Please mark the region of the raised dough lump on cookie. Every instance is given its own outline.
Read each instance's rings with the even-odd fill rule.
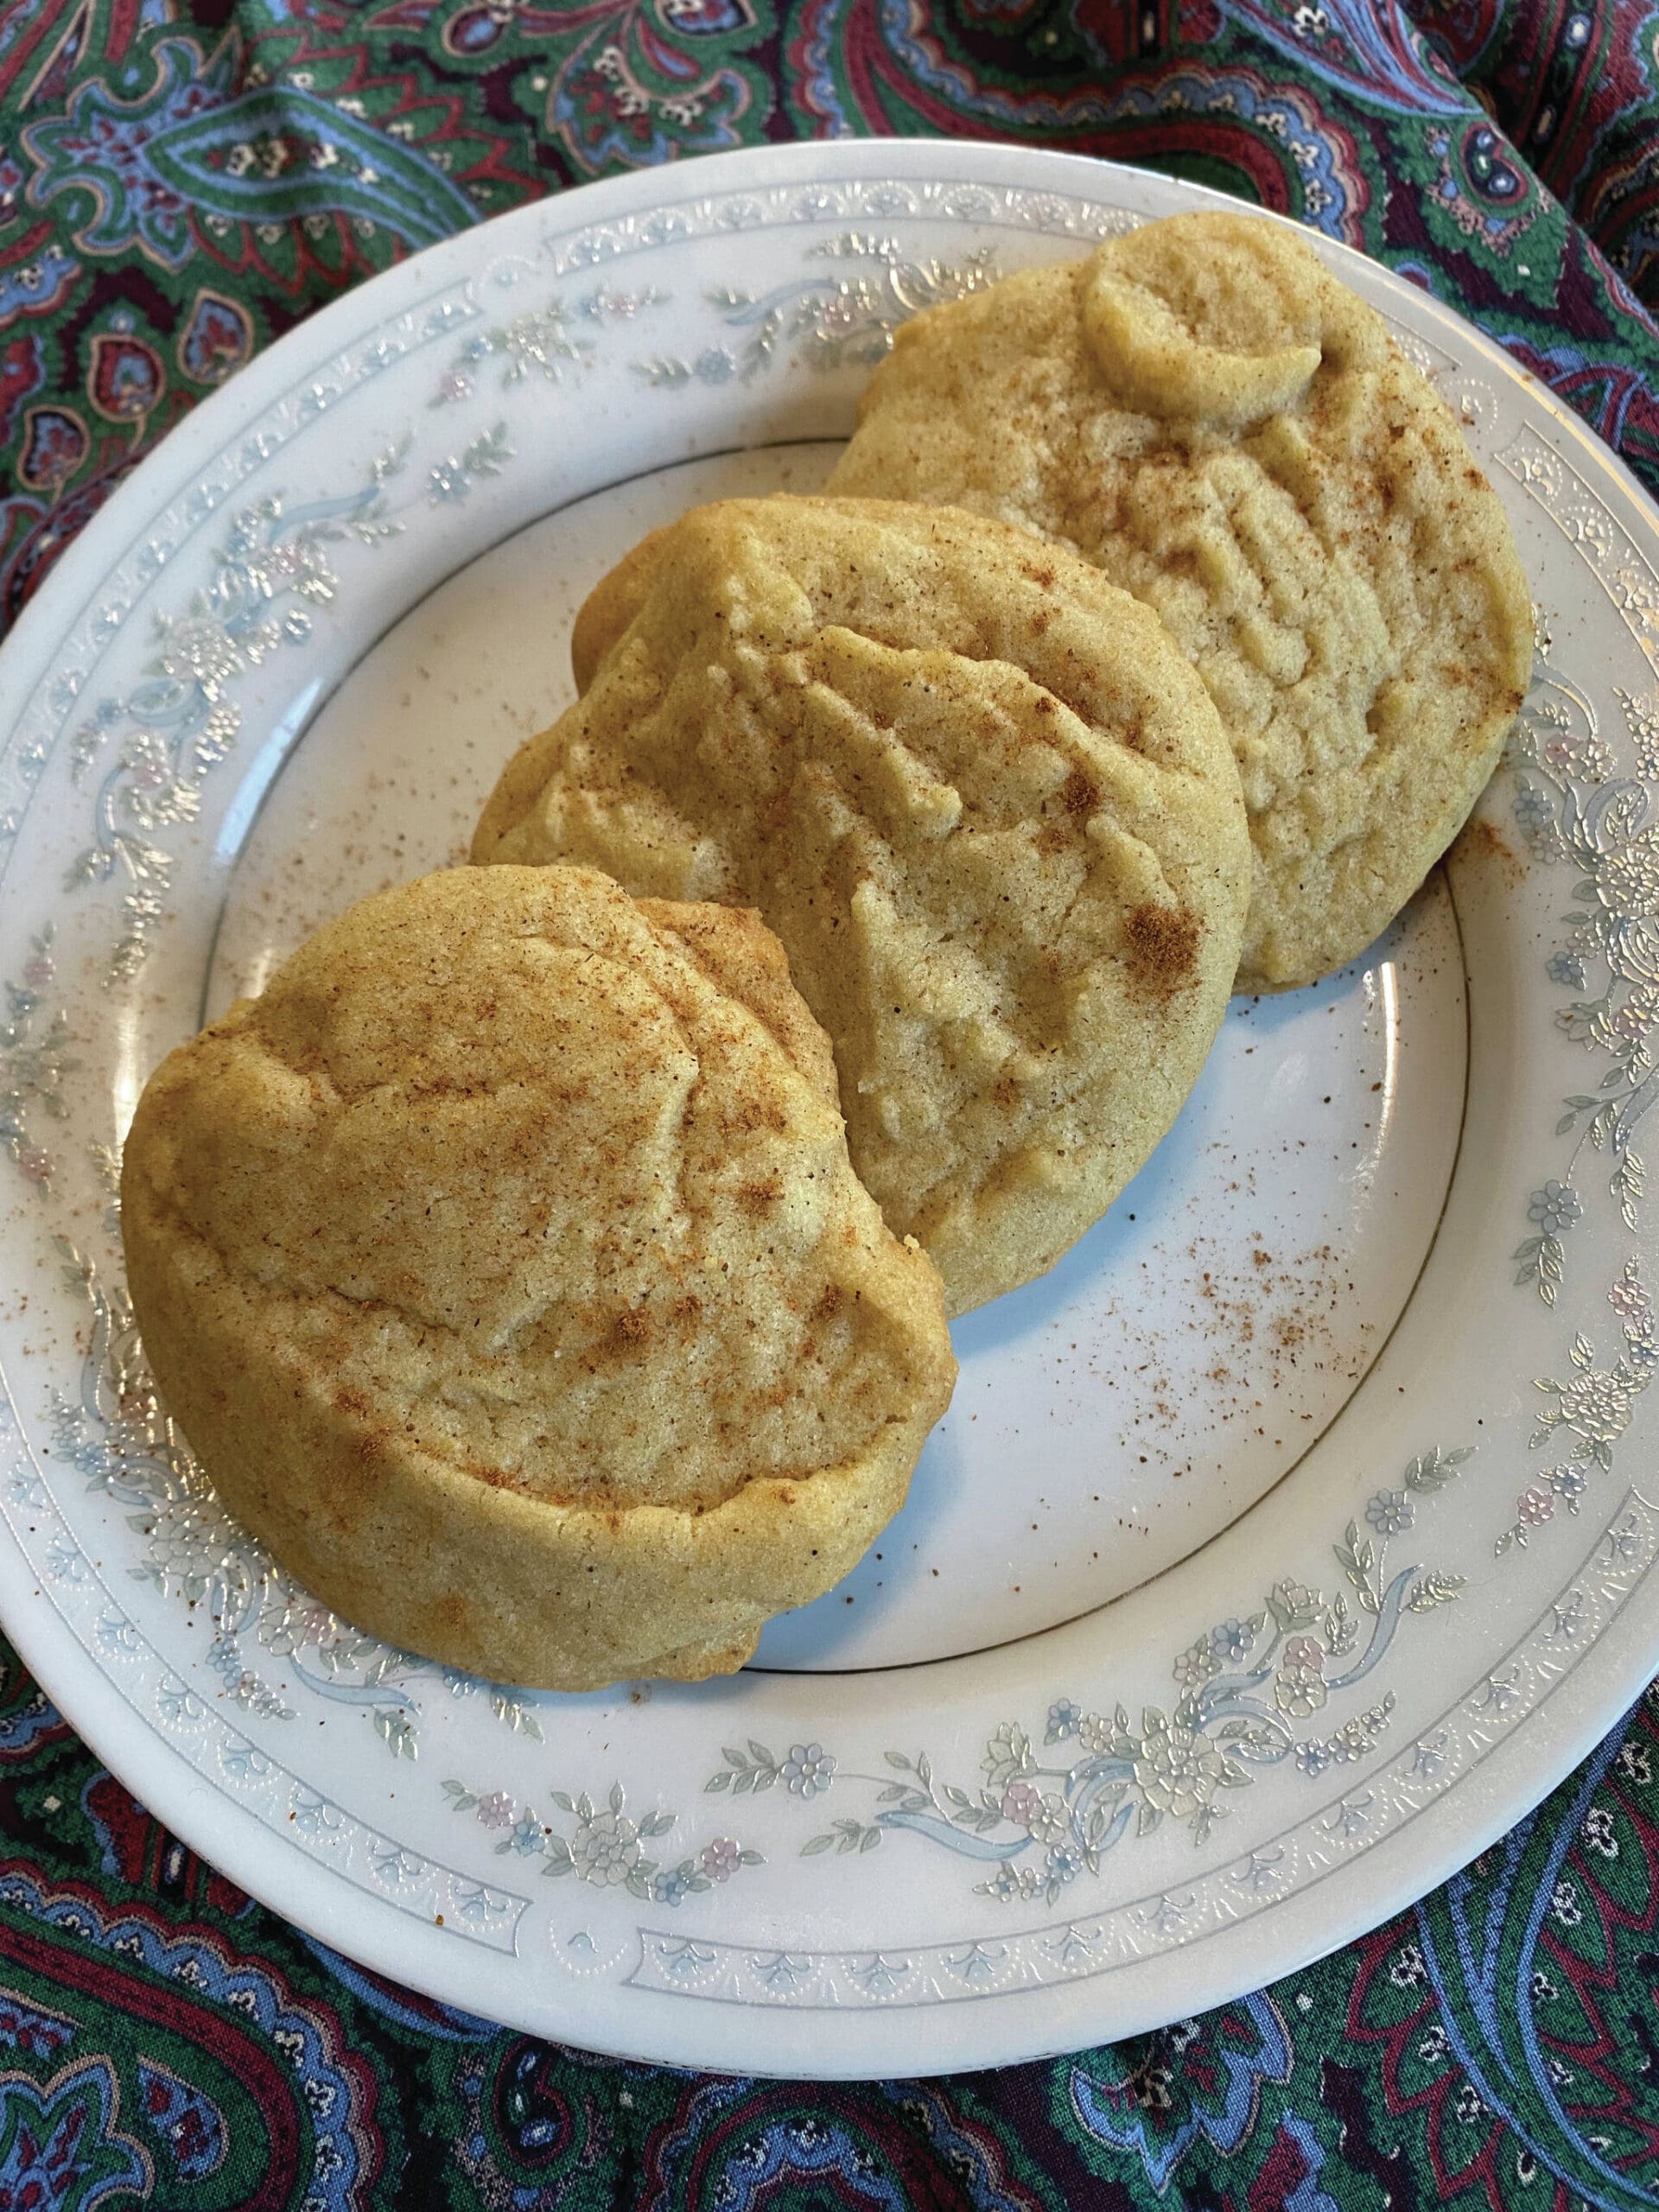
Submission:
[[[830,491],[953,505],[1028,527],[1072,547],[1156,612],[1204,677],[1236,753],[1249,817],[1255,868],[1237,988],[1279,989],[1316,980],[1364,950],[1452,841],[1491,772],[1529,683],[1533,636],[1529,591],[1505,517],[1446,404],[1392,343],[1381,317],[1335,278],[1290,226],[1249,215],[1202,212],[1147,224],[1079,261],[1027,270],[906,322],[863,397],[858,431],[830,478]]]
[[[830,1587],[893,1516],[955,1377],[938,1275],[924,1255],[895,1241],[849,1165],[827,1042],[791,985],[779,944],[751,912],[632,899],[594,870],[500,868],[439,874],[367,899],[315,934],[271,981],[166,1061],[145,1089],[125,1147],[122,1217],[135,1309],[162,1394],[227,1503],[330,1607],[394,1643],[499,1680],[571,1689],[652,1673],[691,1678],[741,1666],[766,1618]]]
[[[1205,1060],[1233,982],[1249,868],[1238,776],[1205,691],[1153,616],[1072,555],[968,514],[895,503],[774,498],[698,508],[629,556],[583,612],[593,678],[584,696],[508,766],[473,845],[475,861],[583,860],[642,893],[754,905],[784,942],[794,981],[832,1040],[852,1161],[894,1228],[928,1247],[957,1313],[1042,1274],[1103,1212],[1168,1128]]]

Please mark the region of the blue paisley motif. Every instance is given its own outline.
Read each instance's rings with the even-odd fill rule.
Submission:
[[[1261,130],[1287,148],[1299,170],[1306,220],[1332,236],[1357,242],[1367,191],[1313,101],[1296,89],[1269,85],[1252,71],[1196,67],[1173,72],[1152,86],[1125,82],[1109,89],[1057,95],[1013,93],[974,79],[914,29],[911,0],[880,0],[883,32],[893,50],[920,83],[942,99],[1000,128],[1039,129],[1059,134],[1179,115],[1227,117]],[[819,112],[836,112],[836,99],[827,62],[836,41],[835,19],[852,0],[833,0],[822,10],[822,31],[804,50],[814,70],[804,89]]]
[[[912,2082],[881,2084],[881,2093],[899,2108],[911,2126],[920,2131],[931,2152],[939,2158],[964,2190],[975,2212],[1028,2212],[1030,2201],[1022,2192],[1015,2193],[1001,2171],[996,2139],[969,2124],[951,2097],[938,2084]]]
[[[53,313],[64,303],[79,273],[76,261],[55,245],[48,245],[37,257],[26,264],[0,271],[0,329],[21,316],[45,316]]]
[[[755,2133],[746,2146],[746,2157],[728,2161],[721,2171],[721,2212],[760,2212],[780,2182],[804,2188],[819,2176],[834,2176],[848,2185],[850,2200],[875,2212],[911,2212],[894,2179],[868,2164],[855,2138],[840,2125],[809,2118],[793,2117]]]
[[[1237,2150],[1255,2126],[1262,2086],[1288,2082],[1293,2069],[1292,2041],[1276,2006],[1266,1993],[1256,1993],[1199,2022],[1184,2024],[1153,2043],[1154,2057],[1142,2063],[1135,2074],[1103,2071],[1103,2064],[1124,2063],[1138,2045],[1109,2046],[1077,2057],[1066,2069],[1068,2102],[1076,2120],[1101,2144],[1137,2156],[1152,2186],[1161,2194],[1183,2158],[1201,2139],[1224,2154]],[[1177,2095],[1188,2108],[1174,2120],[1165,2117]],[[1201,2080],[1212,2084],[1208,2101],[1199,2102]],[[1172,2064],[1158,2066],[1157,2055],[1166,2050]],[[1254,2034],[1243,2036],[1246,2020]]]
[[[242,222],[291,221],[308,214],[340,212],[378,223],[414,246],[431,244],[475,221],[478,212],[465,193],[429,159],[327,100],[291,84],[252,87],[236,95],[224,59],[204,60],[193,41],[169,38],[157,43],[157,79],[149,92],[130,103],[119,99],[98,79],[78,86],[66,114],[24,127],[22,140],[37,170],[28,188],[30,203],[41,208],[63,192],[89,194],[94,214],[75,234],[87,252],[112,255],[135,245],[170,270],[182,268],[194,250],[194,215],[200,212]]]
[[[1274,0],[1221,0],[1222,12],[1298,67],[1364,103],[1397,114],[1459,116],[1467,113],[1467,93],[1448,73],[1430,65],[1427,48],[1402,10],[1370,0],[1325,0],[1319,10],[1278,5]],[[1317,28],[1310,17],[1325,19]]]
[[[642,2177],[631,2202],[641,2212],[664,2212],[695,2202],[728,2212],[763,2212],[797,2202],[843,2212],[918,2212],[918,2187],[931,2172],[909,2133],[881,2107],[856,2115],[828,2113],[819,2102],[803,2103],[791,2090],[766,2091],[742,2081],[713,2077],[692,2088],[645,2150]],[[1010,2196],[999,2186],[982,2195],[958,2184],[954,2201],[971,2201],[985,2212],[1033,2212],[1028,2199]],[[896,2085],[888,2094],[898,2105],[916,2095],[915,2085]],[[956,2169],[963,2182],[985,2163],[977,2158]],[[929,2205],[945,2201],[929,2195]]]
[[[1343,2212],[1338,2200],[1319,2183],[1325,2165],[1325,2155],[1312,2127],[1301,2118],[1289,2114],[1281,2123],[1280,2134],[1290,2142],[1304,2160],[1305,2175],[1283,2201],[1283,2212]]]
[[[33,2057],[52,2057],[73,2041],[76,2031],[73,2024],[62,2014],[31,2005],[11,1992],[0,1989],[0,2047],[20,2050]]]
[[[192,2182],[211,2177],[225,2162],[229,2139],[223,2114],[215,2102],[202,2091],[184,2082],[158,2063],[140,2056],[137,2065],[138,2084],[144,2101],[144,2116],[163,2145],[168,2158],[181,2177]]]
[[[549,103],[549,120],[585,174],[597,175],[612,166],[656,166],[681,154],[734,149],[745,142],[738,126],[751,104],[751,91],[743,78],[729,67],[716,70],[705,83],[694,84],[695,70],[666,48],[658,48],[654,57],[663,72],[686,77],[683,93],[655,99],[630,85],[617,95],[618,77],[626,67],[610,36],[608,25],[603,22],[563,66]],[[658,114],[677,119],[683,137],[664,129]]]
[[[448,2043],[471,2044],[488,2042],[500,2031],[493,2024],[438,2001],[408,1992],[355,1964],[318,1940],[300,1930],[295,1931],[331,1976],[340,1982],[377,2013],[399,2028]]]
[[[799,95],[806,108],[828,125],[827,135],[840,137],[853,136],[853,124],[836,86],[832,64],[844,34],[844,17],[850,10],[853,0],[821,0],[821,4],[806,6],[801,16],[806,27],[796,55],[801,69]]]
[[[671,20],[674,31],[682,35],[705,36],[728,34],[753,28],[753,14],[745,0],[683,0],[672,11]]]
[[[222,105],[232,86],[228,48],[208,62],[190,39],[166,39],[156,46],[156,78],[150,92],[130,102],[121,100],[98,78],[77,86],[65,113],[23,126],[21,140],[36,170],[27,189],[30,205],[43,209],[64,192],[84,193],[92,201],[92,214],[76,232],[77,244],[91,254],[116,254],[136,245],[166,268],[181,269],[193,251],[193,232],[189,201],[157,174],[153,156],[160,134]]]
[[[67,2066],[41,2088],[21,2073],[0,2073],[0,2205],[42,2208],[73,2204],[76,2212],[92,2212],[117,2198],[149,2202],[155,2175],[149,2154],[118,2126],[119,2087],[111,2061],[99,2056]]]
[[[1577,2196],[1600,2212],[1638,2212],[1654,2203],[1650,2189],[1610,2162],[1602,2147],[1567,2110],[1538,2031],[1539,1955],[1547,1918],[1562,1903],[1559,1884],[1565,1859],[1581,1834],[1591,1805],[1621,1746],[1617,1732],[1582,1768],[1572,1801],[1559,1813],[1541,1866],[1534,1844],[1540,1815],[1530,1815],[1487,1855],[1499,1861],[1497,1874],[1466,1870],[1414,1910],[1422,1956],[1451,2050],[1491,2113]],[[1541,2106],[1552,2123],[1546,2140],[1529,2133],[1526,2113]],[[1477,2044],[1465,2023],[1471,2017],[1480,2035]]]
[[[65,1724],[43,1693],[36,1689],[24,1700],[0,1716],[0,1763],[23,1760],[43,1738],[54,1733],[67,1732]]]
[[[257,1960],[233,1956],[204,1929],[165,1930],[147,1913],[103,1907],[86,1896],[54,1892],[40,1877],[14,1862],[0,1878],[0,1904],[73,1936],[79,1943],[123,1961],[125,1971],[138,1966],[162,1981],[186,1981],[198,1999],[216,2005],[234,2003],[264,2037],[286,2050],[296,2072],[308,2085],[308,2102],[319,2158],[334,2177],[339,2204],[353,2202],[365,2148],[357,2122],[362,2096],[358,2082],[339,2066],[310,2012],[290,2002],[282,1979]],[[0,2184],[8,2177],[4,2136],[0,2136]],[[149,2157],[132,2145],[149,2183]],[[0,2130],[8,2126],[10,2105],[0,2101]],[[10,2096],[9,2077],[0,2074],[0,2091]],[[137,2187],[124,2169],[120,2187]],[[146,2186],[137,2201],[152,2202]],[[102,2201],[88,2196],[77,2206]],[[54,2092],[67,2077],[48,2088]]]
[[[207,211],[244,221],[292,220],[308,214],[339,212],[380,223],[413,246],[429,245],[474,223],[479,213],[463,191],[427,156],[302,88],[288,85],[253,89],[156,137],[149,149],[155,173],[165,187]],[[250,149],[258,149],[264,158],[242,167]]]

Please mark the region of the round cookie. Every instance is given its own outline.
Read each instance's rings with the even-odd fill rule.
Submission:
[[[955,1376],[938,1274],[923,1253],[896,1242],[849,1166],[827,1043],[791,985],[779,944],[752,912],[634,899],[590,869],[448,871],[367,899],[315,935],[268,986],[168,1058],[145,1088],[124,1150],[122,1222],[135,1312],[164,1397],[228,1504],[328,1606],[392,1643],[500,1681],[575,1690],[644,1674],[693,1679],[740,1667],[770,1615],[818,1596],[850,1567],[901,1503],[925,1436],[947,1405]]]
[[[1492,769],[1529,680],[1534,632],[1527,582],[1503,513],[1444,403],[1392,344],[1380,316],[1332,276],[1291,226],[1251,216],[1204,213],[1157,221],[1102,245],[1088,260],[1027,270],[906,323],[865,393],[857,433],[830,479],[830,490],[959,505],[1065,541],[1156,611],[1204,677],[1236,753],[1250,820],[1255,871],[1237,988],[1280,989],[1312,981],[1360,954],[1408,899],[1458,831]]]
[[[927,1245],[958,1313],[1042,1273],[1099,1217],[1168,1128],[1205,1059],[1233,982],[1248,883],[1249,847],[1236,771],[1204,688],[1148,612],[1073,556],[969,515],[908,505],[776,497],[698,508],[658,537],[652,562],[624,566],[635,612],[582,699],[512,760],[491,798],[474,842],[475,861],[586,860],[640,893],[754,905],[784,942],[795,983],[831,1038],[853,1164],[896,1230]]]

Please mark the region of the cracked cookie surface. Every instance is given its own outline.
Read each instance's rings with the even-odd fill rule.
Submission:
[[[958,1313],[1043,1273],[1103,1212],[1168,1128],[1204,1062],[1234,981],[1249,851],[1236,773],[1205,690],[1148,611],[1072,555],[969,515],[898,503],[779,498],[702,507],[653,537],[600,587],[577,639],[594,671],[586,695],[512,761],[487,805],[473,846],[476,862],[579,860],[604,868],[637,893],[753,905],[785,944],[793,979],[832,1042],[853,1164],[895,1229],[927,1246]]]
[[[169,1406],[228,1503],[325,1603],[391,1641],[500,1680],[573,1688],[648,1673],[695,1677],[741,1665],[766,1617],[828,1589],[893,1515],[954,1377],[938,1278],[924,1255],[895,1241],[849,1166],[827,1041],[791,986],[779,944],[751,912],[631,899],[591,869],[500,868],[436,874],[366,899],[319,931],[271,981],[164,1062],[144,1091],[124,1151],[123,1220],[132,1294],[147,1351]]]
[[[1452,840],[1491,771],[1530,677],[1533,630],[1529,588],[1506,518],[1445,403],[1391,342],[1382,317],[1334,277],[1290,226],[1243,214],[1201,213],[1166,218],[1104,243],[1087,260],[1028,270],[905,323],[862,399],[858,431],[830,478],[830,492],[947,503],[1029,527],[1073,548],[1157,613],[1205,679],[1235,751],[1250,819],[1255,876],[1238,988],[1283,988],[1313,981],[1363,951]]]

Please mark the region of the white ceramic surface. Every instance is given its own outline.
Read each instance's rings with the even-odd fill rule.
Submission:
[[[981,2065],[1120,2034],[1221,1999],[1354,1934],[1472,1854],[1589,1745],[1658,1660],[1649,1382],[1659,1339],[1645,1282],[1638,1122],[1659,1085],[1659,843],[1647,820],[1659,764],[1659,531],[1631,480],[1542,391],[1428,299],[1337,247],[1325,249],[1452,400],[1516,522],[1549,635],[1518,740],[1451,863],[1363,963],[1316,990],[1236,1007],[1178,1127],[1115,1211],[1047,1280],[957,1325],[963,1378],[900,1518],[837,1592],[769,1630],[754,1669],[731,1682],[566,1699],[518,1696],[393,1653],[320,1611],[223,1516],[149,1393],[122,1299],[110,1176],[134,1099],[155,1060],[352,896],[455,857],[500,762],[566,699],[569,615],[639,532],[701,497],[817,483],[893,323],[929,300],[1205,195],[1106,165],[999,149],[881,143],[749,153],[586,188],[423,254],[314,319],[188,420],[83,535],[7,645],[0,782],[0,1600],[8,1629],[70,1718],[155,1810],[240,1882],[351,1954],[457,2004],[582,2044],[692,2064],[829,2075]]]

